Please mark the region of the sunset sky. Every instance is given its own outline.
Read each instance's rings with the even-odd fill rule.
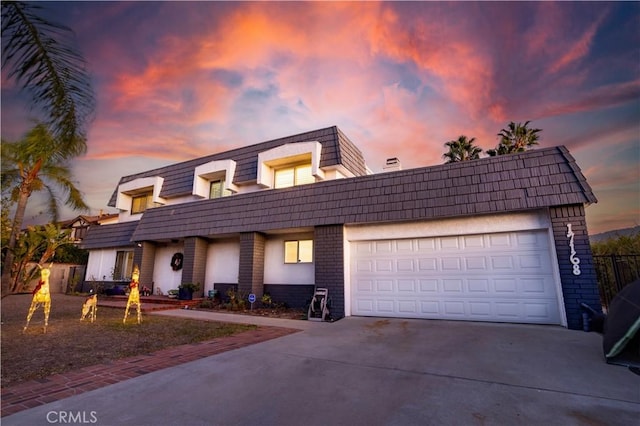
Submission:
[[[282,2],[89,2],[43,3],[42,15],[73,28],[79,47],[89,64],[97,97],[97,110],[88,134],[88,153],[73,162],[74,177],[93,211],[116,212],[106,205],[120,177],[172,163],[336,124],[363,152],[369,168],[379,173],[387,157],[398,157],[405,169],[443,163],[444,143],[461,135],[475,138],[484,150],[496,147],[497,133],[509,123],[531,120],[531,127],[542,128],[540,148],[564,144],[576,159],[599,201],[586,209],[590,234],[640,225],[640,2],[576,3],[544,2],[527,3],[409,2]],[[2,138],[12,140],[20,139],[28,129],[33,114],[2,71]],[[28,223],[46,223],[44,202],[34,197],[27,216]],[[66,210],[63,220],[80,214]]]

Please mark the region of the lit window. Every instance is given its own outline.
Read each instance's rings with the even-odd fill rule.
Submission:
[[[285,263],[311,263],[313,260],[313,240],[300,240],[298,241],[285,241]]]
[[[275,170],[275,180],[274,184],[275,188],[283,188],[311,183],[315,183],[315,178],[312,173],[312,168],[310,163],[302,164],[296,166],[285,168]]]
[[[152,193],[145,194],[132,197],[132,201],[131,214],[135,214],[144,212],[147,208],[153,207]]]
[[[231,195],[233,193],[229,190],[224,188],[225,184],[225,180],[221,179],[222,180],[211,181],[210,184],[209,199],[219,198],[225,196]]]

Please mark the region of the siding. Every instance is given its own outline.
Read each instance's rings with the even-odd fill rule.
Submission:
[[[233,159],[236,163],[236,170],[233,180],[234,184],[252,183],[257,177],[257,161],[259,153],[287,143],[295,143],[311,141],[319,141],[322,145],[320,166],[324,167],[341,164],[357,176],[366,174],[366,169],[362,153],[336,126],[326,128],[261,143],[215,154],[127,176],[121,178],[118,185],[140,178],[158,176],[163,177],[164,181],[160,196],[168,198],[191,194],[194,177],[194,171],[197,166],[216,160]],[[117,196],[117,186],[107,204],[114,208]]]
[[[132,246],[131,238],[134,231],[138,225],[137,221],[114,224],[104,225],[96,225],[92,226],[86,236],[81,243],[80,247],[84,249]]]
[[[159,240],[189,236],[209,236],[300,227],[311,227],[327,225],[410,221],[544,208],[563,205],[588,204],[597,201],[574,159],[564,147],[555,147],[516,154],[487,158],[478,160],[321,182],[297,187],[248,193],[222,198],[154,208],[146,211],[132,237],[134,241]]]

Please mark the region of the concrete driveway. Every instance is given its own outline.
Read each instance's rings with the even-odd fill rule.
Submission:
[[[2,419],[3,425],[35,425],[62,424],[61,413],[76,423],[107,425],[528,425],[636,425],[640,416],[640,377],[623,367],[606,364],[603,359],[600,335],[547,326],[349,317],[334,323],[317,323],[280,320],[269,325],[291,324],[305,329],[295,334],[159,371],[83,394],[24,411]],[[204,317],[215,319],[213,315],[187,311],[167,311],[161,314]]]

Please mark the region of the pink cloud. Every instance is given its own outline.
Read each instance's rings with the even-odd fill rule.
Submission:
[[[560,56],[556,61],[549,66],[549,72],[553,74],[574,64],[585,58],[588,54],[592,45],[593,40],[607,13],[602,13],[592,24],[588,26],[582,34],[575,40],[570,40],[565,53]]]

